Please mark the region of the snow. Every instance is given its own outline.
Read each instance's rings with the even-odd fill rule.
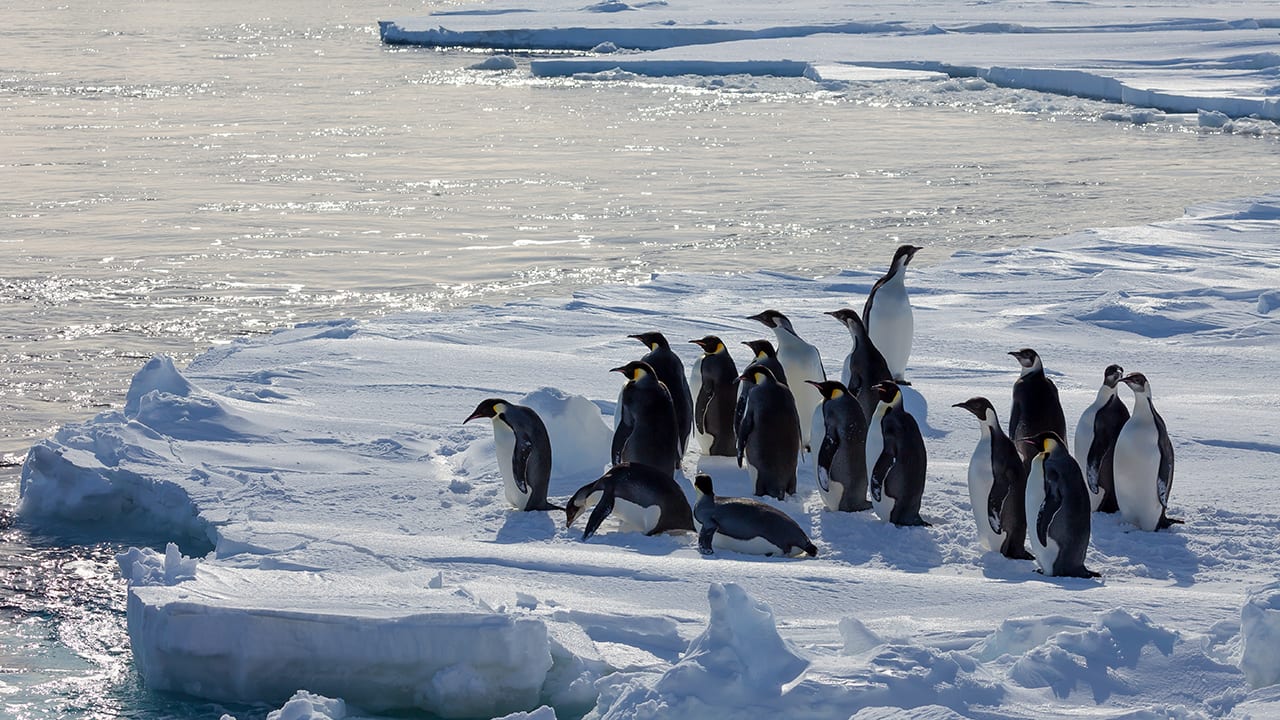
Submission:
[[[778,308],[820,349],[832,375],[847,351],[848,331],[823,311],[859,306],[884,265],[808,279],[773,273],[655,276],[645,284],[596,287],[567,297],[366,320],[311,323],[212,349],[181,370],[161,356],[138,370],[125,407],[64,428],[32,448],[23,470],[19,514],[35,528],[73,525],[105,537],[149,537],[166,552],[134,548],[120,557],[134,661],[147,687],[222,701],[270,703],[286,718],[424,711],[446,717],[676,718],[1119,717],[1270,717],[1280,710],[1276,558],[1280,556],[1275,364],[1280,195],[1192,207],[1184,217],[1148,226],[1091,230],[1031,246],[952,255],[925,247],[908,277],[916,324],[907,408],[919,419],[930,459],[922,512],[933,528],[898,528],[864,514],[825,511],[809,457],[801,464],[797,497],[769,502],[797,520],[821,550],[806,560],[698,553],[692,533],[645,537],[609,522],[587,543],[556,512],[519,512],[504,502],[490,428],[461,423],[482,398],[501,397],[536,408],[547,423],[555,457],[549,495],[558,503],[603,471],[620,376],[607,370],[639,356],[633,333],[660,329],[689,366],[699,351],[681,340],[716,333],[733,349],[763,332],[747,315]],[[1101,369],[1114,362],[1151,377],[1179,459],[1169,510],[1187,523],[1155,534],[1137,531],[1116,516],[1095,514],[1087,563],[1102,579],[1050,578],[978,546],[965,471],[975,443],[971,415],[950,405],[981,394],[1004,416],[1018,368],[1008,350],[1037,347],[1057,384],[1070,423],[1093,401]],[[703,458],[694,444],[676,476],[691,498],[694,473],[708,472],[724,495],[750,494],[749,478],[730,458]]]
[[[577,0],[491,0],[473,8],[446,7],[428,15],[380,21],[382,41],[396,45],[465,46],[502,50],[576,50],[580,54],[533,57],[528,70],[534,75],[616,79],[620,74],[658,76],[739,74],[808,77],[838,89],[842,83],[860,82],[879,73],[912,73],[914,77],[945,76],[977,80],[994,85],[1105,100],[1139,107],[1138,112],[1122,111],[1106,119],[1150,123],[1168,113],[1211,113],[1208,117],[1280,119],[1280,36],[1280,16],[1274,4],[1257,0],[1199,2],[1190,7],[1172,0],[1144,0],[1140,3],[1008,2],[957,3],[938,0],[853,4],[820,0],[784,5],[758,0],[663,0],[631,3],[615,0],[585,5]]]

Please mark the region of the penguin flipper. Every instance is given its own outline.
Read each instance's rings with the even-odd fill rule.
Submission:
[[[516,445],[512,468],[515,482],[521,493],[529,493],[529,467],[530,461],[536,447],[533,437],[528,432],[519,432],[516,436]]]
[[[696,431],[701,434],[706,434],[706,417],[712,402],[715,396],[715,386],[714,382],[709,382],[704,376],[699,392],[698,396],[695,401],[694,413],[693,418]]]
[[[888,476],[895,464],[895,458],[886,440],[885,447],[874,465],[871,476],[868,480],[869,490],[877,501],[881,501]]]
[[[738,431],[737,444],[737,454],[738,466],[742,467],[746,447],[750,436],[754,429],[754,415],[750,412],[745,412],[742,419],[742,423]]]
[[[822,491],[830,492],[830,468],[840,445],[838,435],[833,437],[829,432],[824,439],[820,447],[817,462],[817,479]]]
[[[611,513],[614,508],[615,500],[615,495],[611,487],[603,491],[600,499],[589,517],[582,538],[584,541],[594,534],[602,523]]]
[[[1163,509],[1168,507],[1168,499],[1172,484],[1174,467],[1174,461],[1173,450],[1164,421],[1152,406],[1152,413],[1156,422],[1158,433],[1158,446],[1160,459],[1157,477],[1157,495]]]
[[[621,463],[627,442],[634,429],[634,417],[624,406],[618,417],[618,423],[613,436],[611,450],[611,459],[614,464]]]
[[[1057,475],[1049,467],[1044,468],[1045,478],[1044,482],[1045,497],[1038,514],[1036,524],[1037,537],[1041,546],[1048,546],[1048,529],[1054,518],[1062,506],[1063,497],[1059,491],[1059,484],[1053,475]]]
[[[1021,469],[1020,464],[1016,470],[1012,467],[1005,468],[1003,472],[997,473],[993,478],[993,484],[988,496],[987,518],[993,533],[1006,533],[1011,529],[1003,527],[1004,506],[1009,497],[1009,491],[1017,480],[1016,475]]]
[[[701,554],[706,555],[710,555],[714,553],[712,542],[714,536],[718,528],[715,522],[709,520],[703,522],[701,529],[698,535],[698,549]]]

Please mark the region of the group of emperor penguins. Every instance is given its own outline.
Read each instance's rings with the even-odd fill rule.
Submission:
[[[490,417],[507,501],[520,510],[564,510],[568,527],[587,508],[592,508],[582,538],[589,538],[611,514],[625,527],[649,534],[696,530],[701,553],[722,549],[761,555],[816,555],[818,549],[788,514],[754,498],[716,496],[710,475],[697,474],[693,506],[675,479],[692,434],[705,455],[731,457],[748,470],[756,495],[781,499],[795,494],[800,454],[812,451],[818,491],[828,510],[854,512],[871,509],[881,520],[902,526],[928,526],[920,514],[927,464],[926,448],[918,424],[904,406],[902,388],[912,343],[913,315],[905,283],[906,266],[921,248],[902,244],[885,274],[873,286],[861,314],[847,308],[826,313],[846,326],[853,341],[839,381],[827,379],[818,349],[800,337],[785,314],[768,309],[750,318],[773,330],[776,341],[748,340],[754,358],[740,374],[722,339],[713,335],[690,341],[703,350],[688,374],[661,332],[630,335],[650,349],[642,358],[612,369],[627,378],[616,403],[610,467],[601,477],[577,490],[563,508],[547,501],[552,447],[544,423],[532,409],[495,398],[485,399],[465,421]],[[1009,558],[1034,560],[1044,575],[1096,577],[1084,564],[1093,512],[1116,512],[1143,530],[1154,531],[1182,521],[1165,515],[1173,476],[1173,451],[1163,420],[1152,405],[1150,384],[1142,373],[1125,374],[1118,364],[1107,367],[1095,401],[1084,412],[1075,429],[1076,458],[1068,452],[1065,419],[1056,388],[1034,349],[1011,351],[1023,370],[1014,387],[1007,434],[988,398],[975,397],[954,406],[971,412],[979,421],[980,437],[967,469],[970,498],[980,544]],[[1136,400],[1131,414],[1116,392],[1121,382],[1132,389]]]

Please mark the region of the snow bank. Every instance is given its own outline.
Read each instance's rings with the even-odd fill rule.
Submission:
[[[1280,581],[1263,587],[1251,593],[1242,611],[1242,631],[1244,646],[1240,666],[1251,686],[1256,688],[1280,683]]]
[[[587,51],[602,47],[644,51],[620,54],[533,58],[529,72],[541,76],[599,77],[751,74],[809,78],[826,83],[840,83],[869,70],[938,73],[957,78],[978,78],[993,85],[1103,100],[1152,109],[1111,118],[1148,123],[1160,113],[1201,113],[1202,123],[1207,117],[1280,119],[1275,73],[1280,61],[1274,30],[1280,23],[1273,6],[1259,2],[1201,4],[1198,19],[1180,19],[1185,9],[1156,0],[1121,7],[1064,3],[1017,6],[987,3],[899,2],[848,6],[819,0],[783,8],[769,2],[713,0],[694,3],[683,0],[638,3],[610,2],[584,5],[567,0],[492,0],[479,10],[444,9],[428,16],[380,21],[380,34],[384,43],[436,46]]]

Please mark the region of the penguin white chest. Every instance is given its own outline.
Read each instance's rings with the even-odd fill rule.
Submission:
[[[702,366],[705,355],[696,359],[692,365],[691,373],[689,378],[691,397],[693,401],[693,412],[697,414],[698,401],[702,391]],[[704,454],[710,454],[715,437],[705,431],[705,418],[695,416],[693,431]]]
[[[1096,493],[1094,489],[1097,485],[1097,469],[1089,467],[1088,458],[1094,436],[1094,424],[1097,413],[1105,402],[1105,399],[1100,397],[1083,413],[1076,426],[1074,438],[1074,445],[1076,456],[1086,477],[1086,484],[1089,494],[1091,511],[1096,511],[1101,504],[1104,494],[1100,487]],[[1094,476],[1091,480],[1090,475]]]
[[[1114,454],[1113,472],[1117,506],[1125,520],[1145,530],[1154,531],[1164,510],[1157,489],[1160,464],[1159,433],[1157,426],[1150,418],[1134,414],[1124,425],[1117,439]]]
[[[777,355],[778,361],[782,364],[788,380],[787,384],[793,395],[797,413],[801,426],[802,444],[806,447],[810,446],[812,426],[808,421],[823,401],[821,392],[804,381],[811,380],[822,383],[826,378],[819,351],[813,345],[785,333],[777,333],[779,347]]]
[[[843,484],[832,482],[828,469],[820,466],[815,462],[818,483],[818,490],[826,508],[832,511],[838,511],[845,488]]]
[[[1028,527],[1028,544],[1037,564],[1043,573],[1052,574],[1053,565],[1057,555],[1057,544],[1046,536],[1046,543],[1040,543],[1037,527],[1038,520],[1045,498],[1043,458],[1038,456],[1033,459],[1027,482],[1025,501],[1025,509]]]
[[[776,544],[761,536],[744,539],[734,537],[718,532],[713,535],[712,542],[713,548],[718,551],[729,551],[752,555],[765,555],[780,556],[784,555],[782,549]]]
[[[514,455],[516,447],[516,435],[506,423],[495,418],[493,424],[494,431],[495,451],[499,469],[504,481],[504,491],[505,497],[510,504],[518,509],[524,509],[531,494],[532,488],[527,492],[521,492],[515,480],[514,465]]]
[[[976,524],[977,534],[980,544],[994,551],[1000,551],[1005,534],[992,530],[988,513],[989,497],[993,486],[992,443],[990,435],[983,434],[971,458],[968,469],[968,485],[972,511]]]
[[[913,334],[913,314],[908,294],[900,275],[881,286],[876,292],[867,320],[868,332],[872,342],[883,356],[891,372],[896,379],[903,378],[911,350]]]

